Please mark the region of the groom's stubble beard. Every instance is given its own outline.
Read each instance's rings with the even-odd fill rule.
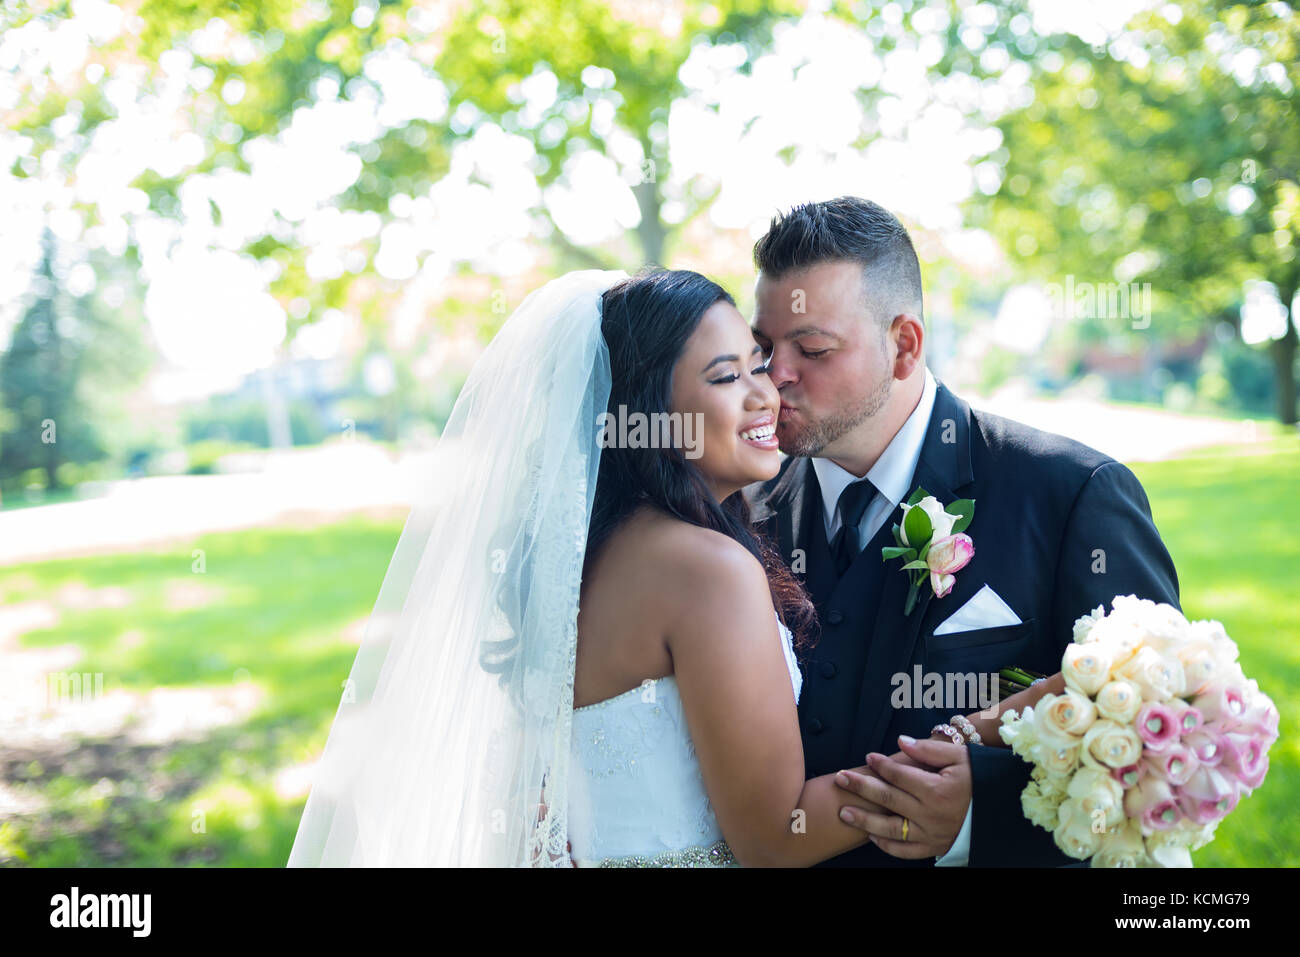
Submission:
[[[780,436],[780,450],[788,456],[821,457],[827,447],[880,413],[887,403],[891,393],[892,376],[888,375],[886,370],[877,377],[876,384],[870,392],[854,397],[825,416],[810,421],[808,425],[799,431],[787,430],[785,434]]]

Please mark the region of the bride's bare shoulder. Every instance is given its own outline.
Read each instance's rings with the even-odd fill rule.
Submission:
[[[697,596],[701,590],[716,596],[721,588],[726,591],[758,589],[766,593],[766,579],[759,561],[740,543],[726,534],[698,526],[658,510],[643,508],[619,529],[625,555],[638,580],[654,588],[665,596]]]

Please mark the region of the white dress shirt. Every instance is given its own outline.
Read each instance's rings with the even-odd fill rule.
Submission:
[[[916,407],[865,476],[879,492],[865,510],[859,525],[859,542],[869,542],[898,507],[913,492],[910,487],[922,450],[934,407],[937,383],[927,367],[921,397]],[[827,540],[831,541],[841,525],[838,503],[840,495],[849,484],[863,477],[855,475],[829,459],[813,457],[811,461],[821,491]],[[936,861],[936,866],[964,866],[968,863],[971,822],[972,801],[960,831],[951,849]]]

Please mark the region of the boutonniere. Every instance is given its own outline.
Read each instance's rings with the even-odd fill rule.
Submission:
[[[972,539],[963,533],[973,519],[974,499],[960,499],[945,506],[919,486],[902,506],[904,513],[902,521],[891,526],[896,545],[882,548],[882,561],[902,558],[905,562],[901,570],[911,573],[912,582],[905,602],[904,615],[910,615],[927,580],[936,598],[942,598],[951,591],[955,582],[955,573],[966,566],[975,553]]]

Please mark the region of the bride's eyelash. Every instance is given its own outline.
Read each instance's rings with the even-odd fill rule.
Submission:
[[[711,384],[728,384],[738,380],[738,375],[734,373],[729,376],[715,380],[711,380]],[[753,373],[767,375],[770,371],[770,360],[754,370]]]

